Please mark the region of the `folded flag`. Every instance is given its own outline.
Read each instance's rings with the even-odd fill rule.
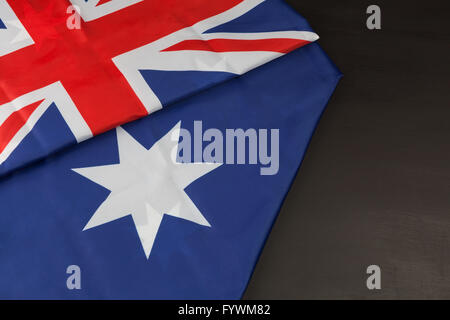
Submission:
[[[61,149],[133,120],[140,118],[182,99],[242,74],[289,52],[314,41],[318,38],[304,19],[279,0],[223,0],[219,1],[201,0],[190,1],[180,0],[163,1],[149,0],[57,0],[53,1],[31,0],[0,0],[0,176]]]
[[[2,165],[8,165],[0,178],[0,299],[237,299],[242,296],[279,209],[302,160],[313,131],[341,75],[316,42],[283,55],[299,45],[290,43],[275,55],[266,46],[286,44],[286,38],[260,38],[270,32],[305,32],[308,24],[281,1],[221,1],[221,23],[201,27],[194,21],[208,21],[216,4],[196,0],[173,20],[167,16],[162,21],[171,22],[177,31],[181,22],[192,25],[193,38],[173,41],[170,31],[157,29],[150,32],[169,34],[157,47],[162,54],[134,73],[139,89],[143,80],[155,95],[143,95],[151,100],[172,105],[147,117],[125,124],[31,164],[31,159],[37,159],[68,144],[69,137],[76,140],[70,124],[82,117],[91,131],[91,125],[62,80],[50,85],[54,92],[64,89],[65,95],[46,96],[47,89],[33,93],[16,98],[6,111],[27,101],[31,103],[9,114],[1,127],[34,120],[32,127]],[[165,13],[165,3],[186,6],[185,1],[89,1],[92,11],[80,12],[87,25],[94,22],[88,36],[97,36],[107,23],[101,21],[106,17],[139,27],[132,16],[123,17],[121,13],[149,2],[159,14]],[[136,55],[127,53],[113,62],[123,77],[128,78],[125,66],[147,56],[143,42]],[[99,94],[109,86],[108,78],[75,85],[74,93],[93,95],[94,85],[98,85]],[[126,106],[121,106],[123,118],[104,126],[98,133],[107,130],[108,126],[134,119]],[[100,51],[115,42],[115,38],[88,50],[97,60]],[[101,97],[94,96],[107,119],[109,112]],[[251,8],[236,18],[234,9],[251,4]],[[0,94],[12,98],[5,89],[10,87],[1,79]],[[44,50],[27,47],[0,58],[0,71],[3,57],[10,58],[22,50]],[[67,113],[61,107],[65,102],[77,106]],[[13,158],[27,167],[12,171],[18,165],[8,162]],[[114,83],[119,74],[104,69]],[[30,84],[34,76],[30,77],[16,83]],[[208,51],[207,55],[197,59],[197,51]],[[248,55],[238,50],[243,43],[247,47]],[[174,53],[167,61],[162,52]],[[145,105],[145,99],[136,94],[136,99]],[[84,1],[72,1],[84,9]],[[198,12],[199,16],[193,20],[191,12]],[[153,63],[167,66],[158,70]],[[109,4],[104,10],[92,9]],[[126,83],[136,92],[131,80]],[[67,59],[73,62],[77,59],[69,55]],[[96,69],[95,76],[104,72]]]
[[[312,133],[340,75],[317,44],[310,45],[237,78],[180,102],[149,117],[131,123],[85,142],[0,180],[0,298],[79,299],[229,299],[241,298],[265,240],[300,163]],[[70,282],[72,269],[81,273],[73,288]]]

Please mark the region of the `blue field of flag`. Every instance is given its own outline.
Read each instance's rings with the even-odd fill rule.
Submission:
[[[194,132],[194,121],[202,121],[203,129],[214,128],[225,131],[229,128],[279,128],[279,171],[273,175],[260,175],[260,166],[249,164],[223,164],[192,182],[184,191],[210,226],[167,214],[163,214],[150,255],[146,257],[137,229],[139,222],[133,221],[132,211],[122,217],[83,231],[95,212],[110,196],[111,190],[74,171],[73,168],[90,168],[118,164],[124,155],[133,153],[128,147],[118,148],[118,131],[109,132],[1,179],[0,184],[1,212],[0,221],[0,298],[114,299],[233,299],[241,297],[275,218],[300,164],[314,129],[325,106],[341,75],[317,44],[311,44],[278,60],[222,85],[180,102],[176,108],[169,108],[123,127],[127,143],[140,150],[149,150],[181,121],[181,128]],[[82,277],[81,290],[68,290],[66,269],[72,265],[80,266]]]

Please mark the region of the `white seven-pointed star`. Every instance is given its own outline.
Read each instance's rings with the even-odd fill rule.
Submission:
[[[186,193],[184,189],[194,181],[220,166],[222,164],[206,163],[178,163],[175,158],[179,139],[180,122],[148,150],[138,142],[121,127],[117,128],[117,134],[120,162],[119,164],[73,169],[77,173],[107,188],[111,193],[100,206],[88,222],[83,231],[129,215],[133,218],[138,234],[147,258],[149,258],[159,227],[165,214],[191,221],[204,226],[210,227],[210,225]]]

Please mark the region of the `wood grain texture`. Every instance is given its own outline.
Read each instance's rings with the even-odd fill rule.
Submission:
[[[450,299],[450,5],[449,0],[407,1],[376,1],[288,0],[309,22],[321,37],[319,42],[344,75],[315,133],[304,161],[266,245],[244,298],[255,299]],[[382,30],[370,31],[365,26],[367,5],[377,3],[382,8]],[[370,292],[366,287],[366,267],[372,264],[378,264],[382,270],[382,290]]]

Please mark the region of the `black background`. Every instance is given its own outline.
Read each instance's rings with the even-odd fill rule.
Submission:
[[[244,298],[251,299],[412,299],[450,298],[450,0],[409,1],[286,0],[306,18],[321,37],[319,42],[344,75],[321,120],[296,179],[282,209],[257,266]],[[366,267],[372,264],[380,265],[382,272],[382,290],[369,291],[366,286]],[[373,31],[366,29],[366,8],[372,4],[380,5],[382,12],[382,29]]]

